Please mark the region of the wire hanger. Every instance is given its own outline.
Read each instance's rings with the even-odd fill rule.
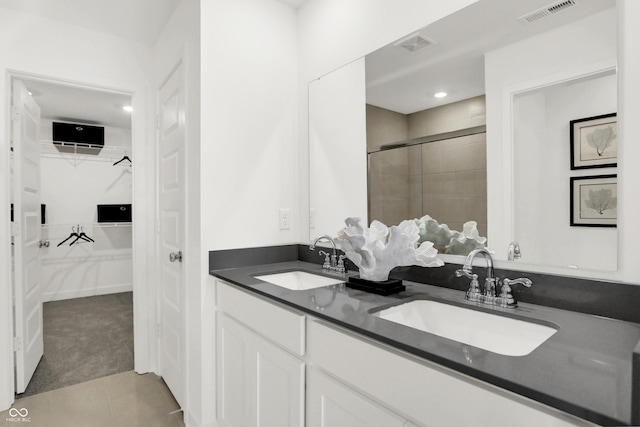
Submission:
[[[96,242],[92,238],[85,234],[83,227],[79,226],[78,227],[80,231],[80,232],[74,241],[69,244],[72,245],[78,241],[78,240],[82,239],[89,242]]]
[[[130,165],[132,164],[132,160],[131,159],[128,155],[126,151],[122,159],[118,160],[117,162],[113,163],[113,166],[115,166],[119,164],[124,161],[128,161],[130,164]]]
[[[82,226],[78,225],[76,226],[72,226],[72,233],[65,239],[62,242],[58,243],[57,248],[69,240],[75,237],[75,239],[68,245],[72,245],[81,239],[90,242],[96,242],[92,238],[85,234]]]

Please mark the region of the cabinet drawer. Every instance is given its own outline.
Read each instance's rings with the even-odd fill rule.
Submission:
[[[234,286],[218,280],[217,285],[217,305],[219,309],[256,332],[294,354],[301,356],[305,354],[305,337],[306,319],[304,315],[280,306],[252,295]]]
[[[591,423],[448,369],[427,361],[417,360],[409,356],[405,356],[372,341],[314,320],[308,323],[308,354],[314,364],[357,390],[421,426],[477,425],[480,421],[489,420],[493,427],[512,427],[516,419],[519,426],[552,426],[557,427],[580,426],[594,426]]]

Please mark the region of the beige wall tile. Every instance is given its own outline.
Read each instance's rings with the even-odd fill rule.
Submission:
[[[402,141],[408,139],[408,124],[406,115],[371,105],[366,104],[366,122],[367,148],[376,148],[386,144]]]
[[[409,139],[449,132],[474,126],[485,125],[486,121],[485,95],[437,107],[407,115],[408,121],[408,135]]]
[[[450,171],[460,171],[486,169],[486,147],[484,143],[478,143],[459,146],[457,145],[452,145],[451,147],[443,148],[442,157],[443,169]]]
[[[369,156],[369,172],[378,174],[383,173],[389,175],[409,175],[409,151],[406,147],[402,149],[396,149],[388,150],[372,153]]]
[[[416,145],[405,148],[407,152],[408,160],[408,167],[409,175],[420,175],[423,173],[422,168],[422,148],[420,145]]]
[[[375,199],[387,199],[391,200],[398,199],[408,199],[410,194],[409,180],[408,176],[369,174],[369,188],[370,198]]]
[[[441,173],[445,171],[443,167],[443,144],[438,143],[421,144],[422,151],[421,155],[422,171],[423,174],[432,174]]]
[[[446,173],[428,174],[423,175],[423,181],[422,185],[423,191],[423,197],[428,198],[432,196],[445,196],[455,194],[457,186],[456,179],[456,172],[444,172]]]
[[[369,224],[374,220],[378,220],[388,226],[395,225],[404,220],[409,219],[408,208],[408,199],[403,200],[371,200],[370,203]]]
[[[486,169],[482,169],[480,170],[475,170],[454,172],[455,176],[455,194],[462,196],[474,196],[476,197],[483,196],[486,204],[487,185],[486,176]]]

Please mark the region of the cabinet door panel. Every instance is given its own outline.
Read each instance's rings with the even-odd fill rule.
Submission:
[[[258,338],[256,345],[256,386],[257,416],[260,427],[304,427],[304,422],[303,410],[304,406],[304,363],[270,343]]]
[[[308,392],[308,427],[336,427],[340,426],[357,427],[403,427],[407,421],[377,405],[363,396],[323,374],[311,369],[309,377]]]
[[[250,381],[249,362],[252,358],[251,352],[252,340],[249,332],[225,316],[219,316],[218,323],[218,379],[219,383],[218,390],[219,420],[224,427],[241,427],[248,426],[250,421],[249,413],[251,396],[250,387]]]
[[[249,426],[270,427],[304,427],[304,418],[305,366],[304,362],[225,315],[219,312],[218,321],[218,402],[219,411],[218,420],[220,425],[226,427],[245,427]]]

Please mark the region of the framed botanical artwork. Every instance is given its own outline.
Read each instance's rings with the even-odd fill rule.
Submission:
[[[591,168],[614,167],[617,165],[617,120],[616,113],[603,115],[570,121],[571,165],[571,170]]]
[[[608,175],[577,177],[570,177],[570,226],[576,226],[603,227],[616,227],[617,221],[617,175]]]

